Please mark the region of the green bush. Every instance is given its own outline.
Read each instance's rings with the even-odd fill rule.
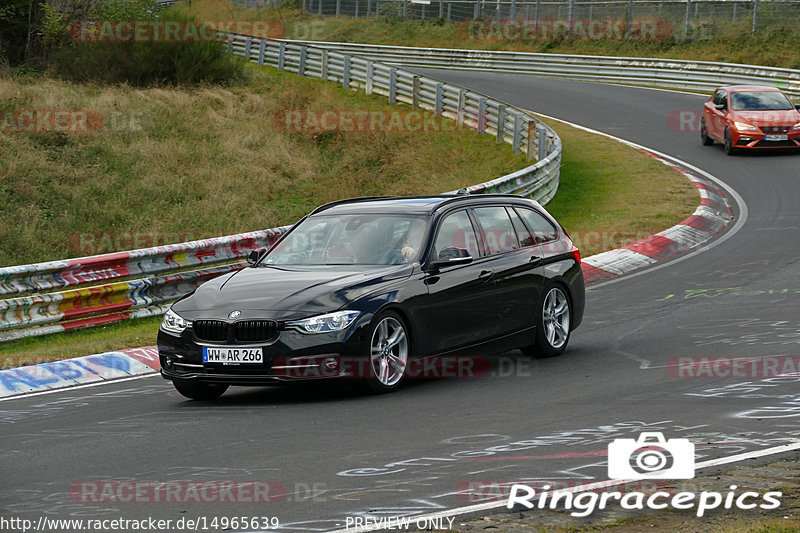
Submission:
[[[226,47],[221,42],[205,40],[172,42],[138,41],[112,42],[74,42],[54,52],[51,57],[51,72],[59,77],[77,82],[124,83],[135,86],[213,84],[228,85],[245,79],[244,60],[227,53]],[[182,23],[190,23],[196,21],[193,16],[177,9],[171,9],[159,12],[151,10],[152,0],[141,0],[134,2],[111,0],[96,11],[97,20],[149,20],[178,21]]]

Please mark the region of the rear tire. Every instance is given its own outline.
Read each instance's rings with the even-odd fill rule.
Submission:
[[[545,295],[536,316],[536,331],[535,344],[522,349],[523,353],[538,358],[548,358],[557,356],[564,352],[569,342],[571,322],[571,306],[570,299],[565,289],[559,285],[551,285],[546,290]]]
[[[190,399],[204,401],[210,401],[217,400],[229,387],[228,385],[203,383],[199,382],[173,380],[173,385],[180,394]]]
[[[700,132],[701,141],[704,146],[709,146],[714,144],[714,139],[708,136],[707,131],[706,123],[704,119],[701,119]]]
[[[399,314],[387,310],[376,318],[370,334],[368,376],[365,381],[368,390],[377,394],[392,392],[400,387],[406,375],[409,354],[411,350],[411,339],[405,322]]]

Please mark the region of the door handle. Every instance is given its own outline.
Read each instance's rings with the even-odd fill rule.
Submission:
[[[543,257],[535,256],[536,255],[530,257],[529,263],[533,266],[537,266],[541,263],[543,262]]]
[[[494,274],[493,271],[488,270],[484,270],[479,274],[478,279],[482,280],[483,281],[489,281],[493,278]]]

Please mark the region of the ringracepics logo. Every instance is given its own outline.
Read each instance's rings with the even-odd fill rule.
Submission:
[[[765,510],[777,509],[781,504],[782,491],[767,492],[762,494],[754,491],[738,491],[738,485],[730,485],[728,492],[704,491],[699,493],[687,491],[671,492],[660,490],[649,493],[641,491],[608,491],[604,489],[616,485],[611,481],[595,483],[561,490],[538,490],[526,484],[513,484],[507,503],[507,508],[512,509],[519,506],[529,509],[567,509],[573,517],[586,517],[598,509],[604,509],[610,504],[618,504],[625,510],[659,510],[669,508],[680,510],[695,510],[696,516],[701,517],[708,511],[720,508],[750,510],[757,508]],[[648,479],[691,479],[695,475],[694,444],[686,439],[665,439],[661,432],[644,432],[636,439],[616,439],[608,445],[608,476],[623,485],[626,481]]]

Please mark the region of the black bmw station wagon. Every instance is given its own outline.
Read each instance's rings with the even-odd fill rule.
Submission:
[[[518,348],[536,357],[550,357],[563,353],[584,312],[585,291],[579,251],[559,224],[537,202],[513,195],[478,195],[461,194],[426,197],[379,197],[351,199],[322,205],[298,222],[271,249],[254,251],[248,259],[249,267],[213,279],[175,303],[164,317],[157,339],[162,373],[187,398],[211,400],[220,397],[230,385],[257,385],[304,380],[356,378],[375,392],[388,392],[401,386],[411,362],[458,353],[487,353]]]

